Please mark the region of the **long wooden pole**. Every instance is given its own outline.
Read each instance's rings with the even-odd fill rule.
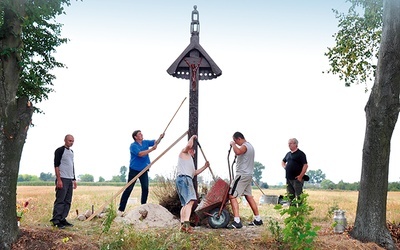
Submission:
[[[84,221],[89,221],[94,217],[102,212],[106,205],[110,203],[120,194],[135,181],[144,173],[157,161],[167,152],[174,146],[185,136],[188,134],[188,131],[187,131],[183,134],[173,143],[156,158],[140,172],[122,188],[116,193],[111,197],[111,199],[104,204],[97,210],[88,218]]]
[[[206,161],[208,161],[201,146],[199,142],[197,140],[197,143],[200,149],[205,160]],[[216,179],[210,166],[209,165],[209,169],[214,181],[216,181]]]
[[[254,179],[253,177],[253,181],[258,188],[259,188],[263,195],[265,195],[265,194],[259,185]]]
[[[188,98],[186,97],[185,97],[178,108],[169,122],[164,130],[163,134],[164,133],[165,133],[167,129],[176,115],[186,99]],[[156,142],[157,146],[159,144],[162,138],[160,137]]]

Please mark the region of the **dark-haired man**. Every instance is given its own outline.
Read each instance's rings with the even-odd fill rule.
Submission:
[[[259,226],[263,224],[263,222],[260,217],[257,205],[252,194],[252,185],[254,169],[254,162],[255,152],[253,146],[245,139],[244,135],[240,132],[235,132],[233,136],[233,140],[230,144],[236,156],[237,156],[236,173],[235,177],[231,184],[229,193],[229,197],[233,212],[234,216],[234,221],[227,228],[242,228],[242,225],[239,214],[239,206],[237,198],[244,195],[254,214],[254,220],[248,225],[255,226]]]
[[[164,133],[160,135],[159,140],[144,140],[141,130],[135,130],[132,134],[134,141],[130,146],[130,165],[129,169],[128,182],[129,182],[144,169],[150,164],[149,154],[153,151],[157,149],[157,143],[164,137]],[[148,196],[149,191],[149,187],[148,170],[139,177],[141,188],[141,204],[146,204]],[[126,188],[121,197],[119,207],[117,212],[119,216],[123,216],[129,197],[135,185],[136,181],[134,181],[131,185]]]

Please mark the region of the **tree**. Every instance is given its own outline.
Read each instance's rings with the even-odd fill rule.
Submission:
[[[20,161],[23,148],[32,119],[33,111],[40,111],[34,105],[48,98],[48,94],[52,91],[52,81],[56,78],[49,73],[52,69],[65,66],[56,61],[52,55],[56,47],[66,42],[65,39],[60,38],[61,25],[54,21],[56,16],[64,13],[63,5],[69,5],[70,0],[1,0],[0,5],[0,126],[2,133],[0,133],[0,203],[0,230],[1,234],[0,249],[9,249],[12,242],[16,241],[18,234],[18,228],[15,214],[16,200],[16,188]]]
[[[98,182],[105,182],[105,179],[101,176],[100,175]]]
[[[18,182],[22,182],[35,181],[39,181],[39,180],[38,176],[26,174],[22,174],[24,175],[18,175]]]
[[[43,181],[54,181],[56,179],[55,175],[49,172],[47,173],[41,172],[40,175],[39,179]]]
[[[254,178],[257,183],[260,183],[260,181],[262,177],[262,170],[266,169],[265,168],[265,166],[264,166],[260,163],[256,161],[254,164],[254,175],[253,173]]]
[[[360,69],[360,65],[366,65],[361,61],[379,45],[378,62],[376,67],[374,83],[369,98],[365,107],[366,119],[366,127],[362,158],[362,168],[355,224],[350,233],[353,237],[362,241],[374,242],[388,249],[396,249],[386,224],[386,211],[391,138],[397,121],[400,109],[400,35],[400,0],[384,0],[382,5],[382,0],[351,0],[352,6],[347,16],[343,16],[339,24],[345,36],[339,39],[337,35],[337,47],[340,51],[340,45],[350,41],[348,47],[343,47],[342,52],[336,55],[346,54],[350,57],[339,60],[330,65],[334,69],[343,69],[342,62],[347,60],[353,69]],[[365,44],[360,48],[354,45],[369,38],[368,34],[373,35],[371,43]],[[365,10],[363,17],[358,16],[355,10],[357,6]],[[347,24],[358,23],[360,19],[365,25],[361,27],[353,27]],[[354,71],[348,75],[356,75],[361,72]],[[374,32],[381,27],[381,34]]]
[[[323,170],[319,169],[317,170],[311,170],[307,171],[307,174],[310,178],[309,183],[314,184],[319,184],[324,180],[326,176],[325,175],[322,171]]]
[[[332,190],[336,188],[336,184],[330,180],[326,179],[324,179],[321,183],[321,188],[326,189],[330,189]]]
[[[94,178],[93,175],[87,174],[83,174],[85,175],[80,175],[79,177],[80,181],[85,182],[94,182]]]
[[[120,169],[120,176],[121,182],[126,182],[126,176],[127,168],[124,166],[123,165]]]
[[[112,176],[112,180],[111,178],[110,182],[122,182],[121,179],[120,175],[115,175],[117,176]]]
[[[378,56],[379,45],[382,31],[382,0],[345,0],[352,3],[352,4],[347,14],[340,13],[336,10],[334,11],[339,21],[340,30],[335,34],[336,46],[332,48],[328,48],[328,52],[324,55],[328,57],[331,68],[326,73],[338,74],[340,79],[345,81],[345,86],[350,86],[353,84],[366,83],[371,80],[375,73],[376,67],[376,60]],[[357,11],[360,6],[365,10],[364,17],[360,16]]]

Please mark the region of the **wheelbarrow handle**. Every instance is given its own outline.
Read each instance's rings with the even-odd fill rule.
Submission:
[[[228,155],[227,158],[228,162],[228,166],[230,181],[231,183],[234,178],[234,172],[233,167],[236,162],[237,156],[238,155],[235,155],[234,160],[232,164],[230,164],[230,154],[232,147],[232,145],[230,145],[230,147],[228,151]]]

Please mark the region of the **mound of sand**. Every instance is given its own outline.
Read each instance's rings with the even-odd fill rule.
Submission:
[[[156,204],[144,204],[130,211],[125,211],[125,215],[122,217],[116,217],[115,222],[125,223],[130,224],[134,227],[143,229],[146,228],[162,228],[180,226],[180,221],[171,213],[167,209],[160,205]]]

